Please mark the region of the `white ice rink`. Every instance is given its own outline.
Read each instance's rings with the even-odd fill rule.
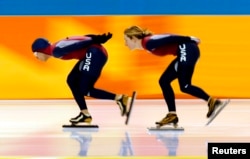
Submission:
[[[177,110],[179,118],[179,125],[184,127],[185,131],[148,131],[147,128],[153,126],[155,122],[163,118],[167,112],[167,108],[163,100],[136,100],[131,115],[128,125],[125,125],[125,118],[120,116],[120,112],[118,107],[114,101],[96,100],[87,100],[88,106],[93,118],[93,124],[99,125],[99,129],[89,129],[77,128],[79,129],[62,128],[62,124],[68,124],[69,119],[78,115],[78,108],[73,100],[0,100],[0,157],[15,157],[19,156],[32,157],[66,157],[70,156],[75,157],[90,156],[88,157],[107,156],[171,156],[207,156],[207,142],[250,142],[250,100],[232,100],[229,104],[213,122],[207,128],[205,125],[207,121],[206,117],[207,109],[206,102],[199,100],[177,100]]]

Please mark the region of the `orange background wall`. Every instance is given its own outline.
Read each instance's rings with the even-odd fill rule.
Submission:
[[[158,80],[161,74],[174,57],[170,56],[160,57],[154,56],[144,51],[135,51],[131,52],[124,44],[123,35],[123,30],[131,25],[139,25],[149,29],[156,33],[168,32],[177,34],[192,35],[200,38],[201,57],[197,65],[193,78],[193,84],[199,86],[211,95],[224,98],[228,97],[233,98],[249,98],[250,82],[250,65],[249,40],[250,16],[48,16],[6,17],[2,16],[0,19],[0,72],[0,99],[57,99],[72,98],[71,93],[66,83],[66,79],[69,72],[76,62],[75,60],[67,61],[56,59],[51,59],[46,63],[38,61],[33,55],[31,51],[31,44],[36,37],[46,37],[52,42],[71,35],[82,35],[92,33],[96,33],[113,32],[113,37],[108,43],[104,44],[109,53],[109,60],[104,69],[101,77],[95,86],[97,87],[118,93],[130,93],[134,90],[138,90],[138,98],[162,98],[161,91],[158,84]],[[177,98],[194,98],[189,95],[181,93],[176,80],[172,84],[175,90]]]

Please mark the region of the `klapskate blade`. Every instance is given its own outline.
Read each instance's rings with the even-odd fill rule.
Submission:
[[[66,128],[99,128],[99,126],[97,125],[81,125],[67,124],[69,125],[64,125],[61,127]]]
[[[133,107],[136,96],[136,95],[137,94],[135,90],[132,94],[132,97],[131,101],[128,112],[126,115],[126,119],[125,124],[127,125],[129,121],[130,115],[132,110],[132,106]]]
[[[153,131],[184,131],[184,128],[182,127],[175,127],[177,128],[173,127],[148,127],[148,130]]]

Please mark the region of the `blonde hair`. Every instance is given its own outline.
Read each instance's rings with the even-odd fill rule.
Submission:
[[[132,26],[124,30],[124,34],[130,38],[132,39],[132,37],[137,37],[135,38],[141,39],[145,37],[153,34],[152,32],[147,29],[143,29],[138,26]]]

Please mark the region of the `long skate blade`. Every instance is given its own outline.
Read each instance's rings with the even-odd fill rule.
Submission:
[[[129,121],[130,115],[132,110],[132,106],[133,107],[136,96],[136,95],[137,94],[135,90],[132,94],[132,98],[130,104],[129,109],[126,115],[125,125],[126,124],[127,125]]]
[[[148,130],[151,131],[184,131],[184,128],[183,127],[179,127],[179,126],[175,128],[176,127],[159,127],[155,126],[157,127],[148,127]]]
[[[99,128],[95,128],[91,127],[93,128],[89,127],[91,128],[83,127],[85,128],[73,127],[64,127],[63,130],[63,132],[86,132],[91,133],[100,131],[99,130]]]
[[[99,126],[97,125],[79,125],[71,124],[67,124],[69,125],[64,125],[61,127],[66,128],[99,128]]]
[[[205,126],[208,126],[219,114],[228,104],[230,101],[230,99],[227,99],[227,100],[223,102],[223,103],[220,107],[209,119]]]

